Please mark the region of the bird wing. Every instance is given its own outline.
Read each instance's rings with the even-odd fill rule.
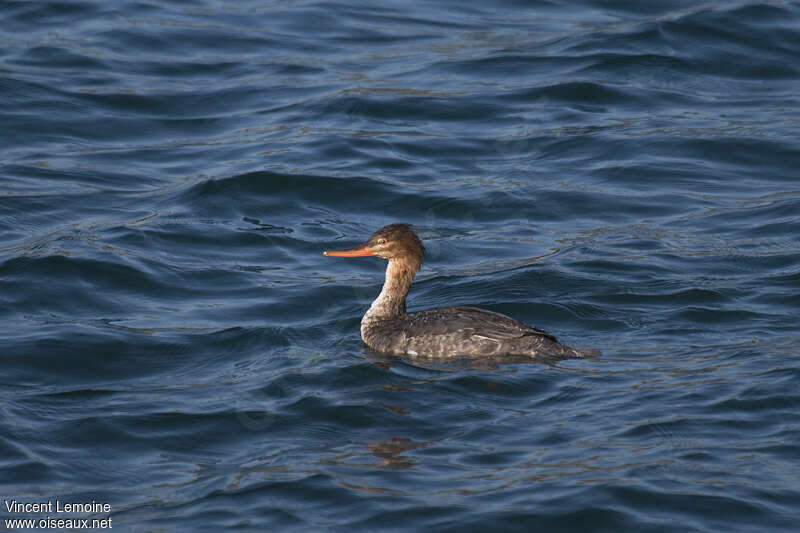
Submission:
[[[539,336],[544,337],[554,342],[558,342],[556,337],[540,329],[499,313],[472,307],[447,307],[409,314],[409,318],[428,333],[436,335],[444,335],[458,331],[464,334],[469,334],[481,338],[499,341],[508,341],[527,336]]]

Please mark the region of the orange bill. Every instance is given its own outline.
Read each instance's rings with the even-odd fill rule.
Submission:
[[[353,257],[374,256],[375,254],[373,251],[367,250],[364,245],[353,248],[342,250],[338,250],[324,251],[323,255],[327,256],[342,257]]]

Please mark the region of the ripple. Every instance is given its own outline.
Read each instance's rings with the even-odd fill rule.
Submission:
[[[477,3],[346,5],[334,3],[6,2],[0,7],[2,59],[0,210],[0,303],[5,384],[0,393],[0,470],[10,499],[109,502],[118,527],[283,530],[422,529],[438,531],[596,528],[643,531],[787,531],[797,513],[797,341],[797,104],[798,6],[786,1],[702,4],[680,1],[579,6],[555,0],[526,6]],[[359,339],[359,319],[382,285],[384,263],[377,258],[339,262],[322,256],[321,250],[356,245],[385,223],[413,222],[429,250],[408,302],[411,310],[468,303],[506,313],[556,333],[573,344],[600,348],[604,358],[559,363],[436,361],[381,356],[365,349]]]

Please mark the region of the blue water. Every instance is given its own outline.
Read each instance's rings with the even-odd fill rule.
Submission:
[[[6,1],[0,3],[0,491],[4,501],[109,503],[110,512],[9,512],[3,503],[0,519],[110,519],[117,531],[634,531],[641,532],[794,531],[800,519],[800,164],[800,5],[796,2],[623,2],[608,0],[512,2]],[[501,312],[550,331],[569,344],[602,350],[602,358],[554,364],[405,360],[368,352],[359,340],[359,319],[382,284],[382,260],[323,258],[322,250],[354,246],[391,221],[413,223],[429,251],[409,299],[409,310],[468,303]]]

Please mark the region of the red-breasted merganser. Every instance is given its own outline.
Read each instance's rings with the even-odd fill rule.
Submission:
[[[322,252],[325,256],[347,257],[377,256],[388,260],[385,281],[381,292],[361,320],[361,337],[366,345],[377,352],[395,355],[425,356],[435,358],[453,356],[487,357],[500,356],[526,356],[539,360],[594,357],[600,355],[598,351],[578,349],[559,343],[554,335],[499,313],[472,307],[451,307],[434,309],[407,314],[405,301],[415,274],[419,269],[423,260],[424,248],[419,238],[408,224],[390,224],[375,232],[363,245],[349,249]]]

